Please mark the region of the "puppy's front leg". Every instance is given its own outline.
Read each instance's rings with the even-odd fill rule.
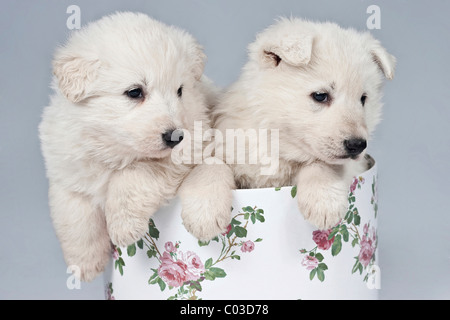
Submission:
[[[207,241],[224,232],[229,224],[231,219],[232,191],[235,188],[234,183],[233,173],[230,167],[225,164],[200,164],[193,169],[185,179],[180,187],[179,192],[182,204],[182,217],[184,225],[188,231],[200,240]]]
[[[103,213],[100,207],[94,205],[91,198],[76,192],[65,190],[62,186],[50,184],[49,193],[49,197],[51,209],[51,215],[54,227],[61,244],[65,260],[68,266],[75,266],[80,272],[80,279],[84,281],[90,281],[103,271],[105,266],[111,257],[111,246],[110,239],[107,232],[105,218]]]
[[[165,198],[159,192],[161,185],[158,185],[158,179],[144,163],[139,163],[131,167],[114,172],[109,184],[105,208],[105,213],[108,232],[112,242],[116,245],[123,247],[130,245],[143,237],[148,228],[148,222],[153,213],[158,210]]]
[[[344,216],[347,209],[348,203],[347,199],[350,181],[344,166],[334,165],[329,165],[321,162],[317,162],[310,165],[306,165],[299,170],[297,177],[297,193],[299,209],[307,220],[320,229],[327,229],[332,227],[338,223]]]

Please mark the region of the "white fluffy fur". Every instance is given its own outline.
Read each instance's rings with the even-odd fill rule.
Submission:
[[[305,218],[319,228],[326,229],[336,224],[346,211],[348,189],[353,176],[365,169],[364,152],[356,159],[339,159],[345,153],[343,140],[356,137],[368,140],[380,118],[383,76],[391,80],[394,74],[395,59],[368,33],[361,33],[351,29],[343,29],[334,23],[315,23],[298,19],[283,19],[260,33],[249,47],[249,59],[239,80],[224,93],[214,111],[215,128],[221,129],[254,128],[279,129],[280,166],[275,175],[265,176],[260,175],[260,165],[232,165],[237,187],[252,188],[297,185],[299,207]],[[312,99],[311,92],[329,92],[333,100],[327,105],[318,103]],[[360,101],[362,94],[368,95],[364,107]]]
[[[71,36],[66,45],[58,49],[54,58],[54,93],[49,106],[45,108],[39,130],[49,183],[49,202],[54,226],[62,247],[67,264],[80,267],[82,280],[91,280],[102,270],[109,259],[111,250],[110,239],[115,245],[126,246],[141,238],[147,229],[150,216],[167,200],[174,197],[180,184],[191,169],[187,166],[174,164],[170,157],[171,149],[163,145],[162,134],[170,129],[179,128],[191,130],[196,119],[208,125],[206,97],[212,94],[202,77],[205,56],[197,42],[186,32],[151,19],[143,14],[117,13],[90,24]],[[128,97],[124,92],[139,86],[144,90],[145,100],[134,100]],[[191,232],[196,235],[202,231],[187,221]],[[208,230],[223,229],[212,218],[213,226]],[[177,90],[183,84],[182,98],[178,97]]]

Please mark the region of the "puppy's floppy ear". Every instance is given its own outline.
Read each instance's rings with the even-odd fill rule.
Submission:
[[[53,62],[53,73],[56,77],[58,84],[58,86],[63,94],[71,101],[76,103],[88,97],[90,92],[89,87],[95,79],[100,66],[100,61],[95,58],[89,58],[74,54],[69,53],[62,47],[55,55]]]
[[[267,41],[263,44],[260,52],[262,65],[277,67],[282,61],[293,66],[298,66],[307,65],[311,58],[313,39],[312,35],[306,34],[289,34],[279,39],[275,39]]]
[[[392,80],[394,76],[395,70],[396,58],[392,55],[387,52],[385,48],[381,46],[381,43],[377,40],[375,40],[372,47],[371,46],[370,52],[372,55],[374,61],[379,67],[382,71],[387,79]]]

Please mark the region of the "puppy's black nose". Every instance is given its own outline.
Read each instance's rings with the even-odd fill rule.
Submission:
[[[163,141],[168,147],[173,148],[183,140],[184,135],[183,130],[179,129],[175,129],[177,130],[171,130],[166,132],[162,134],[162,137]]]
[[[344,143],[345,148],[348,155],[352,156],[356,156],[360,154],[367,146],[367,141],[363,139],[355,138],[353,139],[345,140]]]

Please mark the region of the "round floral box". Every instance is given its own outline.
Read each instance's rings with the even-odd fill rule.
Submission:
[[[374,164],[371,169],[356,177],[349,188],[348,211],[339,224],[328,230],[316,230],[303,217],[296,206],[296,187],[235,190],[231,223],[226,232],[208,242],[200,242],[187,232],[182,224],[180,201],[175,199],[167,206],[159,210],[149,222],[148,232],[142,239],[126,248],[114,248],[111,261],[104,274],[107,299],[233,299],[237,300],[260,299],[377,299],[380,277],[377,261],[377,233],[376,228],[377,206],[377,168]]]

